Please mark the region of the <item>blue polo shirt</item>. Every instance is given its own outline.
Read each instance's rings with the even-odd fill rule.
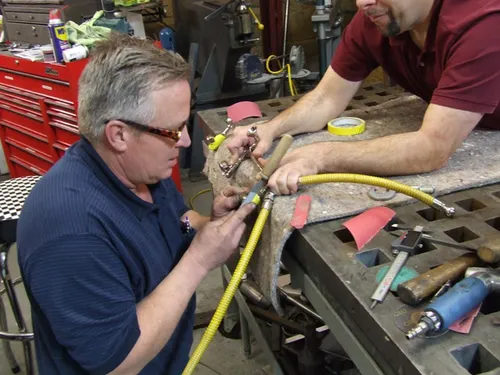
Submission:
[[[27,293],[31,303],[38,365],[40,375],[105,374],[116,368],[127,356],[139,338],[140,332],[135,306],[151,293],[176,265],[189,245],[193,234],[183,234],[179,218],[188,210],[171,179],[149,186],[154,204],[143,201],[121,183],[102,160],[88,141],[82,139],[71,147],[66,153],[35,186],[26,201],[18,225],[18,258]],[[192,341],[195,301],[194,295],[166,347],[139,373],[146,375],[180,374],[187,362]]]

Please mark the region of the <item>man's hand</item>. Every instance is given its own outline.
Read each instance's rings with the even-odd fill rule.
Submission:
[[[248,193],[249,189],[247,188],[241,188],[229,185],[222,189],[221,194],[215,198],[212,207],[211,220],[219,219],[225,216],[238,207],[241,202],[242,196]]]
[[[299,148],[285,155],[280,164],[280,167],[273,173],[268,182],[268,186],[274,193],[282,195],[292,194],[298,191],[298,181],[301,176],[318,174],[322,167],[321,158],[321,145],[317,144],[313,144]]]
[[[232,134],[226,142],[227,147],[232,155],[231,163],[234,163],[244,151],[244,149],[248,147],[254,143],[255,139],[247,135],[247,132],[254,124],[247,126],[240,126],[235,128]],[[270,127],[271,122],[257,125],[257,134],[260,140],[252,154],[257,158],[262,157],[271,147],[274,137]]]
[[[211,270],[220,266],[231,256],[235,253],[246,226],[244,220],[255,208],[255,204],[246,204],[235,211],[222,217],[209,222],[196,234],[187,252],[207,273]]]

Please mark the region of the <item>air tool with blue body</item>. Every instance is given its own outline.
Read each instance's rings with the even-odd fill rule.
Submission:
[[[493,270],[484,268],[472,267],[466,271],[466,278],[456,284],[447,292],[438,298],[428,306],[423,313],[417,326],[412,329],[407,333],[406,338],[410,340],[418,336],[430,333],[438,333],[446,331],[450,325],[463,318],[476,307],[480,305],[490,292],[500,292],[500,269]]]

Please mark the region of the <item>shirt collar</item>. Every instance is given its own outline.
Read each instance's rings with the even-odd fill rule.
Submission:
[[[156,204],[147,202],[140,198],[122,183],[111,170],[88,140],[82,136],[80,142],[80,147],[82,151],[80,155],[91,168],[99,180],[106,186],[115,193],[118,198],[141,220],[149,213],[159,208]],[[155,202],[157,199],[166,197],[165,189],[161,189],[163,183],[159,182],[158,183],[147,185]]]

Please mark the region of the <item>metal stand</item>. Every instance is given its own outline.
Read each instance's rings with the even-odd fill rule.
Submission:
[[[285,251],[282,260],[292,276],[292,283],[296,288],[300,288],[319,314],[321,315],[332,333],[359,370],[362,375],[392,375],[392,372],[384,371],[379,367],[370,354],[359,341],[354,334],[341,317],[333,308],[319,290],[308,275],[304,271],[293,257]]]
[[[7,325],[3,300],[0,305],[0,327],[3,331],[0,331],[0,339],[7,340],[4,344],[4,350],[10,365],[13,373],[19,373],[19,367],[13,355],[9,341],[21,341],[23,345],[26,368],[26,374],[33,375],[33,365],[30,341],[34,339],[33,333],[28,333],[26,325],[19,304],[15,291],[15,286],[22,281],[18,278],[13,282],[11,279],[8,267],[8,254],[11,244],[2,244],[0,251],[0,273],[4,288],[0,292],[0,301],[3,293],[7,294],[15,321],[20,333],[12,333],[6,332]]]
[[[241,321],[242,327],[246,325],[250,328],[248,332],[243,332],[242,331],[243,345],[245,352],[245,347],[250,345],[248,335],[249,332],[251,330],[257,341],[259,347],[263,352],[271,366],[273,375],[285,375],[275,358],[272,350],[263,334],[244,297],[238,289],[234,295],[241,313],[245,322]],[[228,284],[232,276],[228,267],[225,264],[222,268],[223,277]]]
[[[315,12],[312,16],[313,30],[317,33],[317,37],[319,46],[319,57],[320,67],[319,71],[321,76],[323,76],[327,69],[334,53],[337,47],[340,42],[342,17],[338,16],[338,6],[333,6],[331,9],[325,6],[325,1],[318,1],[317,3]],[[333,23],[331,20],[333,15],[335,17]],[[336,5],[341,2],[337,0]]]

